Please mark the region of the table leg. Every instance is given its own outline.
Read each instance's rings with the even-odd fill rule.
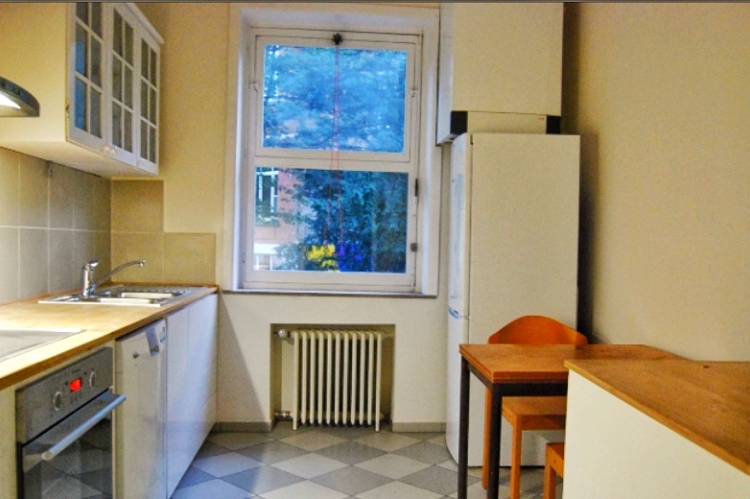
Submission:
[[[468,453],[469,407],[470,389],[470,375],[469,366],[467,360],[462,357],[461,362],[460,395],[459,437],[458,462],[458,499],[467,499]]]
[[[491,387],[491,400],[490,429],[489,440],[491,443],[489,453],[489,457],[487,465],[489,469],[489,474],[486,499],[497,499],[499,488],[499,466],[500,450],[502,402],[503,394],[501,385],[496,384]]]

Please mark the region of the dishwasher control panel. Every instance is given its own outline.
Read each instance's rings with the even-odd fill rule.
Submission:
[[[16,395],[17,442],[24,443],[32,439],[40,433],[64,418],[109,388],[113,386],[113,350],[107,347],[57,370],[46,376],[17,390]]]

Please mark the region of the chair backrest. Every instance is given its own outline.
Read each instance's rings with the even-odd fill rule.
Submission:
[[[558,321],[549,317],[532,315],[521,317],[512,321],[489,337],[488,343],[501,344],[513,343],[518,344],[563,344],[584,345],[588,343],[586,336]]]

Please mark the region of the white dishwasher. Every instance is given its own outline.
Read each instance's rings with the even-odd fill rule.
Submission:
[[[118,499],[166,499],[166,461],[165,438],[166,396],[166,362],[167,328],[163,319],[116,340],[116,392],[127,394],[127,400],[117,414],[115,440],[116,469],[115,480]]]

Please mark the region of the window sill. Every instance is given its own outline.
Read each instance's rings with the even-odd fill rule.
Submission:
[[[357,291],[339,291],[323,290],[319,291],[311,290],[268,289],[224,289],[220,292],[224,294],[234,294],[238,295],[247,294],[278,295],[312,296],[351,297],[393,298],[423,298],[432,299],[437,298],[437,295],[412,292],[379,292]]]

